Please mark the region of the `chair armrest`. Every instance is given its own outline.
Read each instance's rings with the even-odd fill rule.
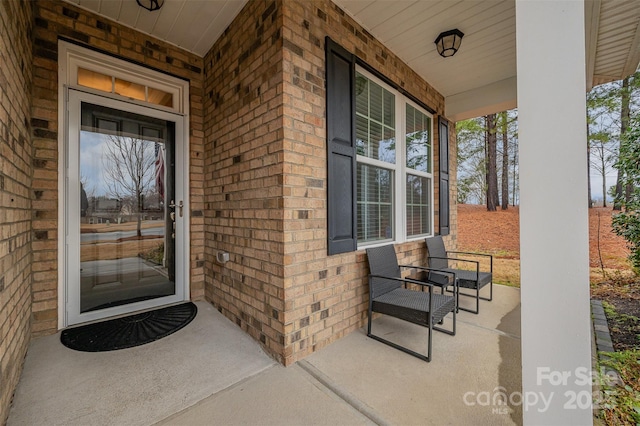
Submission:
[[[441,259],[457,261],[463,262],[474,263],[475,263],[478,267],[480,262],[478,261],[471,260],[462,258],[450,257],[442,257],[430,256],[426,259]]]
[[[429,271],[438,272],[453,275],[455,278],[455,274],[454,272],[445,270],[427,267],[422,266],[410,265],[399,265],[399,267],[404,268],[410,268]]]
[[[409,265],[399,265],[400,268],[408,268],[431,272],[435,272],[440,274],[449,275],[453,278],[452,283],[446,285],[452,285],[457,288],[456,272],[439,269],[421,266]],[[444,285],[443,283],[439,283],[435,281],[433,281],[434,284],[440,286]]]
[[[371,278],[379,278],[387,280],[391,280],[401,282],[406,285],[408,283],[418,285],[429,288],[429,292],[432,293],[434,285],[430,283],[404,278],[397,278],[374,274],[369,274],[369,280],[371,283]]]
[[[448,257],[442,257],[430,256],[426,259],[442,259],[451,260],[459,262],[464,262],[471,263],[475,264],[476,274],[476,279],[479,279],[480,266],[480,262],[478,261],[471,260],[462,258]],[[491,260],[491,273],[492,271],[492,258]]]
[[[446,253],[464,254],[476,256],[492,257],[494,257],[490,254],[481,253],[473,252],[455,251],[447,251]]]
[[[479,253],[474,252],[454,251],[446,251],[447,255],[448,253],[463,254],[468,255],[485,257],[489,257],[490,261],[490,272],[493,273],[493,256],[489,254]]]

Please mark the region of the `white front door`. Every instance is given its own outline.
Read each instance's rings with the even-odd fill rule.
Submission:
[[[185,282],[186,268],[188,210],[185,204],[186,199],[184,160],[184,116],[158,109],[74,89],[68,89],[67,122],[65,205],[65,238],[66,326],[188,300]]]

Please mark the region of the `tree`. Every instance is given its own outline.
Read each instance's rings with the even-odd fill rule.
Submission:
[[[612,146],[613,140],[611,135],[607,132],[599,132],[590,135],[591,151],[593,154],[591,158],[591,166],[602,178],[603,207],[607,207],[606,196],[607,192],[606,181],[607,172],[615,162],[616,156],[615,147]]]
[[[629,81],[630,77],[626,77],[622,83],[621,94],[620,133],[622,136],[626,133],[630,116],[629,100]],[[623,194],[622,176],[618,171],[615,188],[614,199],[614,205],[613,209],[617,211],[621,210],[622,206],[621,202]]]
[[[518,163],[518,146],[516,145],[514,150],[512,164],[512,205],[515,206],[519,204],[519,186]]]
[[[497,172],[497,127],[496,114],[490,114],[485,116],[486,126],[486,139],[487,143],[486,147],[487,179],[487,211],[496,211],[499,203]]]
[[[512,152],[511,170],[512,174],[511,186],[512,190],[512,205],[514,206],[520,203],[518,199],[519,194],[518,153],[519,146],[518,143],[517,120],[517,110],[513,110],[508,112],[508,114],[512,114],[510,129],[511,141],[510,145]]]
[[[486,189],[485,146],[485,129],[482,117],[456,122],[456,129],[458,176],[458,199],[460,203],[466,203],[479,204],[485,202]]]
[[[587,95],[587,113],[588,155],[589,173],[595,172],[602,176],[603,181],[605,177],[602,173],[608,174],[612,166],[617,160],[619,142],[626,132],[630,118],[640,106],[640,71],[622,80],[594,87]],[[622,206],[619,201],[633,188],[623,186],[624,177],[619,169],[613,191],[607,191],[614,199],[614,210],[620,210]],[[591,179],[589,179],[589,204],[591,207]],[[606,204],[606,192],[603,196]],[[604,182],[602,187],[607,187]]]
[[[487,170],[488,166],[487,149],[487,129],[485,116],[473,119],[456,122],[457,142],[458,180],[458,203],[484,204],[487,202]],[[497,194],[502,194],[502,201],[495,201],[495,205],[502,204],[507,204],[511,201],[515,206],[518,202],[518,154],[517,131],[517,110],[511,110],[497,115],[497,126],[502,136],[502,142],[499,147],[496,142],[496,160],[501,157],[502,161],[497,161],[496,170],[500,178]],[[505,133],[507,138],[507,144],[505,149],[504,140]]]
[[[500,131],[502,139],[502,163],[500,168],[501,182],[501,210],[507,210],[509,203],[509,198],[510,186],[509,182],[510,168],[510,151],[514,150],[511,146],[517,144],[517,138],[515,134],[510,128],[511,126],[517,118],[517,117],[511,120],[509,116],[509,111],[505,111],[498,114],[498,119]],[[512,184],[515,191],[516,182],[515,172],[517,153],[514,156],[513,164],[514,174]],[[515,194],[514,196],[514,205],[515,203]]]
[[[640,269],[640,116],[636,115],[630,119],[627,131],[621,139],[618,159],[616,166],[623,186],[632,188],[628,197],[620,197],[619,201],[623,211],[613,216],[612,225],[614,231],[626,239],[631,252],[629,257],[635,269]]]
[[[619,140],[618,125],[616,115],[620,105],[620,86],[619,82],[615,82],[595,87],[587,94],[587,149],[589,189],[588,198],[589,207],[593,206],[592,196],[591,175],[593,170],[602,178],[603,198],[603,205],[606,206],[606,177],[617,157],[616,145]]]
[[[143,197],[150,192],[155,176],[155,164],[154,143],[133,137],[109,135],[103,157],[103,163],[105,174],[109,179],[106,180],[109,195],[121,201],[122,205],[126,207],[137,216],[137,237],[141,236],[141,229],[143,202]]]
[[[88,178],[81,174],[80,177],[80,202],[81,210],[80,208],[81,217],[85,217],[90,214],[89,207],[89,198],[94,196],[93,192],[93,188],[90,184]]]
[[[622,83],[621,97],[620,134],[625,135],[627,131],[631,117],[631,111],[634,106],[637,107],[638,100],[640,89],[640,72],[637,72],[633,75],[625,78]],[[617,200],[621,198],[623,189],[618,175],[618,179],[616,183],[615,198]],[[628,199],[633,189],[631,186],[627,185],[625,189],[625,197]],[[622,206],[614,205],[614,209],[619,206],[618,211]],[[634,103],[634,97],[636,102]]]

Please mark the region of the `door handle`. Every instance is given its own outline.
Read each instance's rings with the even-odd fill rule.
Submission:
[[[183,209],[184,205],[182,200],[180,200],[178,205],[175,204],[174,200],[171,200],[169,207],[175,209],[175,207],[179,207],[179,213],[180,217],[183,217]]]

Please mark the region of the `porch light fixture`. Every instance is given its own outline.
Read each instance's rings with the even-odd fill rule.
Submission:
[[[139,6],[140,6],[150,11],[154,11],[158,10],[163,6],[164,2],[164,0],[136,0]]]
[[[450,57],[454,55],[459,49],[461,44],[461,40],[464,35],[461,31],[456,28],[451,30],[440,33],[434,42],[436,45],[438,53],[443,57]]]

